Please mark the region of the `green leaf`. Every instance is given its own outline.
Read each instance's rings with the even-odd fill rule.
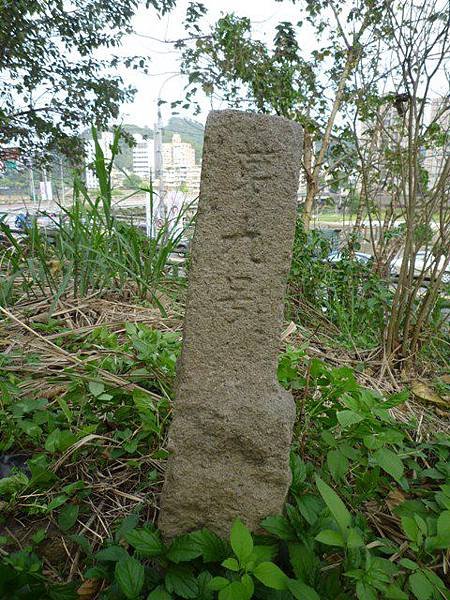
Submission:
[[[188,534],[179,537],[174,540],[166,553],[166,557],[174,563],[186,562],[198,557],[202,554],[202,548],[196,539]]]
[[[361,536],[358,531],[354,528],[350,528],[346,542],[347,547],[351,549],[359,548],[363,546],[364,546],[364,542]]]
[[[96,560],[101,561],[106,561],[117,562],[121,560],[127,558],[128,554],[125,549],[121,546],[117,545],[112,545],[97,552],[95,556]]]
[[[63,531],[67,531],[74,526],[77,520],[79,512],[79,505],[67,504],[61,511],[58,517],[58,525]]]
[[[139,561],[129,556],[126,558],[121,560],[116,564],[115,575],[116,580],[121,590],[128,600],[134,600],[139,596],[144,584],[144,566]]]
[[[358,581],[356,585],[356,593],[358,600],[377,600],[377,594],[375,589],[361,581]]]
[[[336,417],[342,428],[345,428],[364,420],[364,417],[352,410],[344,410],[336,413]]]
[[[343,479],[348,471],[349,466],[349,462],[345,455],[338,450],[330,450],[327,455],[327,465],[330,472],[332,476],[335,481],[339,481]]]
[[[254,591],[254,585],[253,580],[251,576],[247,574],[244,574],[241,578],[241,582],[243,586],[246,590],[247,592],[247,596],[249,599],[252,598]]]
[[[437,535],[442,542],[447,542],[448,547],[450,547],[450,509],[442,512],[439,516],[437,520]]]
[[[221,563],[223,567],[229,570],[236,572],[240,569],[238,561],[234,558],[228,558]]]
[[[261,522],[261,526],[268,532],[282,540],[289,541],[297,539],[295,533],[289,522],[284,516],[279,515],[277,516],[271,516],[266,518]]]
[[[202,552],[203,559],[205,563],[212,562],[217,562],[219,563],[227,557],[229,553],[229,551],[227,543],[214,533],[206,529],[201,530],[190,534],[192,538],[200,545]]]
[[[173,597],[171,596],[163,586],[159,586],[148,595],[147,600],[172,600]]]
[[[69,431],[65,430],[61,430],[57,428],[47,437],[45,444],[45,448],[48,452],[52,453],[59,452],[57,451],[63,452],[73,444],[75,443],[77,438],[74,434]]]
[[[105,387],[103,383],[93,381],[89,381],[88,386],[89,390],[94,397],[98,397],[99,396],[105,391]]]
[[[320,600],[319,596],[315,590],[301,581],[297,580],[289,580],[287,585],[289,590],[292,594],[297,600]]]
[[[409,600],[409,595],[404,592],[398,586],[392,584],[392,585],[388,586],[388,587],[385,592],[385,596],[387,600]]]
[[[329,510],[335,519],[345,538],[346,534],[351,524],[351,515],[342,501],[333,489],[317,476],[316,477],[316,484],[323,499]]]
[[[404,466],[402,461],[399,456],[387,448],[381,448],[373,454],[373,458],[374,462],[380,466],[383,470],[394,478],[399,483],[404,473]]]
[[[218,600],[248,600],[249,598],[247,590],[242,583],[238,581],[234,581],[226,587],[219,591]]]
[[[159,532],[152,531],[143,527],[142,529],[135,529],[130,531],[125,534],[125,538],[128,543],[139,552],[149,557],[159,556],[163,552],[164,548],[162,541],[161,541]]]
[[[408,539],[414,542],[416,541],[419,532],[419,528],[414,518],[409,516],[402,516],[401,519],[402,527]]]
[[[271,562],[263,562],[256,566],[253,571],[253,575],[267,587],[278,590],[283,590],[287,589],[288,578],[286,575],[278,566]]]
[[[422,571],[417,571],[409,576],[408,580],[410,588],[413,593],[418,600],[429,600],[433,595],[434,591],[434,587]]]
[[[224,588],[230,584],[229,580],[223,577],[218,576],[211,579],[207,585],[208,588],[213,591],[218,591]]]
[[[343,536],[341,532],[329,529],[325,529],[320,532],[315,538],[318,542],[328,545],[341,547],[345,547],[345,541]]]
[[[199,589],[196,577],[194,576],[190,567],[185,565],[175,565],[170,567],[165,576],[165,585],[168,591],[184,598],[189,599],[193,599],[197,597]]]
[[[245,564],[245,562],[251,554],[253,549],[253,542],[252,537],[249,531],[239,519],[236,519],[233,524],[231,530],[230,541],[233,551],[241,564]]]

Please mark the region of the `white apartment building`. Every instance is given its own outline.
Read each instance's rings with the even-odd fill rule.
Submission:
[[[154,173],[154,140],[146,140],[142,135],[136,134],[134,136],[136,143],[132,150],[132,171],[137,175],[146,181],[149,181],[151,174]]]
[[[99,182],[91,165],[95,162],[95,144],[93,140],[89,140],[87,144],[87,165],[85,170],[86,180],[86,187],[89,189],[97,189],[99,186]],[[98,141],[105,158],[107,161],[111,159],[111,145],[113,144],[114,134],[110,132],[103,132],[99,138]]]
[[[201,166],[196,164],[195,159],[195,150],[191,144],[182,142],[180,134],[173,134],[171,142],[163,143],[162,148],[163,172],[164,185],[169,190],[179,190],[186,187],[186,191],[197,196],[199,192],[200,182]]]

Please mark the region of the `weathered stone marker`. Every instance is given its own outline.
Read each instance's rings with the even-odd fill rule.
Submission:
[[[280,387],[276,379],[277,360],[282,324],[284,295],[296,220],[296,196],[301,158],[302,132],[298,125],[283,118],[227,110],[211,112],[206,125],[200,197],[192,253],[182,350],[178,371],[174,419],[169,432],[171,454],[162,495],[159,525],[166,538],[205,526],[223,536],[228,535],[231,523],[238,515],[254,531],[264,517],[281,512],[290,480],[289,454],[295,411],[292,396]]]

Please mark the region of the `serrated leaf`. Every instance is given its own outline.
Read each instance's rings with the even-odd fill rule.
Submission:
[[[227,579],[223,577],[218,576],[211,579],[207,585],[208,588],[213,591],[218,591],[224,588],[230,584],[230,580]]]
[[[297,580],[289,580],[287,585],[289,590],[292,594],[296,600],[320,600],[319,596],[315,590],[301,581]]]
[[[351,517],[350,513],[342,501],[333,489],[317,476],[316,477],[316,485],[323,499],[329,510],[335,519],[344,537],[346,536],[351,524]]]
[[[189,567],[184,565],[176,565],[170,567],[165,576],[165,585],[168,591],[188,600],[196,598],[198,594],[198,583],[196,578]]]
[[[282,515],[276,516],[270,516],[266,518],[261,522],[261,526],[267,531],[280,539],[287,541],[295,540],[296,538],[295,532],[291,526],[288,520]]]
[[[147,600],[171,600],[174,598],[167,591],[164,587],[165,586],[159,586],[148,595]]]
[[[125,549],[121,546],[117,545],[112,545],[97,552],[95,556],[96,560],[101,561],[106,561],[117,562],[121,560],[127,558],[128,554]]]
[[[338,450],[330,450],[327,455],[327,465],[330,472],[332,476],[335,481],[339,481],[343,479],[348,471],[349,465],[348,459]]]
[[[256,566],[253,571],[253,575],[267,587],[278,590],[283,590],[287,589],[288,577],[279,567],[272,562],[263,562]]]
[[[250,597],[248,597],[246,588],[238,581],[234,581],[226,587],[219,591],[218,600],[246,600]]]
[[[230,537],[230,541],[233,551],[241,564],[244,564],[251,554],[253,549],[253,539],[247,527],[238,519],[236,519],[232,526]]]
[[[129,544],[139,552],[149,557],[159,556],[163,551],[164,547],[160,537],[159,532],[154,531],[144,528],[140,529],[135,529],[126,533],[124,537]]]
[[[115,573],[115,578],[121,590],[128,600],[134,600],[139,596],[144,584],[144,566],[138,561],[132,557],[128,556],[127,558],[121,560],[116,564]]]
[[[229,554],[228,544],[214,533],[206,529],[201,529],[203,530],[191,533],[191,537],[199,543],[202,551],[203,560],[205,563],[214,562],[220,562],[226,558]]]
[[[189,534],[178,537],[174,540],[166,553],[166,557],[174,563],[186,562],[198,557],[202,554],[202,548],[196,539]]]
[[[67,531],[73,527],[77,520],[79,512],[79,505],[67,504],[61,511],[58,517],[58,525],[63,531]]]
[[[328,545],[334,546],[345,547],[345,541],[343,536],[341,532],[329,529],[325,529],[320,532],[315,538],[318,542]]]
[[[352,425],[360,422],[364,420],[364,417],[352,410],[344,410],[342,411],[338,411],[336,414],[337,419],[342,428],[346,428]]]
[[[374,462],[380,466],[383,470],[394,478],[399,483],[404,473],[404,466],[402,461],[399,456],[387,448],[381,448],[373,454],[373,458]]]
[[[378,598],[376,590],[370,586],[364,583],[365,582],[358,581],[356,585],[356,593],[358,600],[378,600]]]

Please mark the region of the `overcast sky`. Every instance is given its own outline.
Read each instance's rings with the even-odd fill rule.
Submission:
[[[161,97],[169,102],[183,98],[186,81],[182,76],[173,74],[179,72],[179,52],[170,45],[145,36],[162,40],[174,40],[185,36],[183,22],[188,0],[178,0],[176,9],[159,20],[154,10],[141,9],[134,18],[135,35],[128,36],[124,42],[122,50],[122,55],[135,55],[140,54],[151,57],[150,76],[128,70],[122,72],[124,79],[138,89],[133,104],[124,105],[122,112],[123,120],[141,125],[153,126],[155,119],[158,94],[162,86]],[[202,0],[209,12],[201,23],[214,23],[223,13],[234,12],[240,16],[248,16],[252,20],[254,32],[261,38],[270,43],[273,37],[274,27],[281,21],[290,21],[296,23],[300,17],[299,8],[289,2],[276,2],[272,0]],[[204,123],[208,111],[211,107],[206,99],[202,103],[202,114],[195,117],[187,111],[180,110],[180,116],[192,117]],[[309,49],[314,46],[314,39],[305,27],[301,43]],[[170,106],[163,105],[163,120],[166,122],[170,116]],[[212,108],[221,108],[217,104]]]
[[[126,82],[138,89],[133,103],[124,105],[122,109],[122,118],[124,122],[153,127],[156,116],[157,99],[160,92],[162,99],[168,102],[184,99],[186,79],[179,74],[179,63],[180,53],[169,43],[163,42],[187,37],[183,25],[188,0],[177,0],[176,8],[166,16],[159,18],[154,10],[141,8],[134,18],[133,24],[135,33],[125,38],[120,52],[123,56],[132,55],[143,55],[151,58],[150,75],[125,69],[120,72]],[[289,21],[295,24],[301,18],[299,5],[288,1],[278,2],[274,0],[202,0],[209,12],[201,21],[202,31],[206,31],[208,24],[213,24],[222,14],[233,12],[239,16],[246,16],[250,18],[254,35],[270,44],[273,39],[275,27],[280,21]],[[314,30],[307,24],[303,24],[298,42],[308,53],[319,45],[315,38]],[[223,108],[217,99],[212,107],[204,95],[201,103],[202,113],[195,117],[192,112],[180,110],[180,116],[190,117],[202,122],[206,120],[207,113],[212,108]],[[444,71],[436,77],[431,91],[432,95],[444,95],[448,93],[448,83]],[[164,104],[162,108],[164,122],[167,122],[171,114],[170,104]]]

